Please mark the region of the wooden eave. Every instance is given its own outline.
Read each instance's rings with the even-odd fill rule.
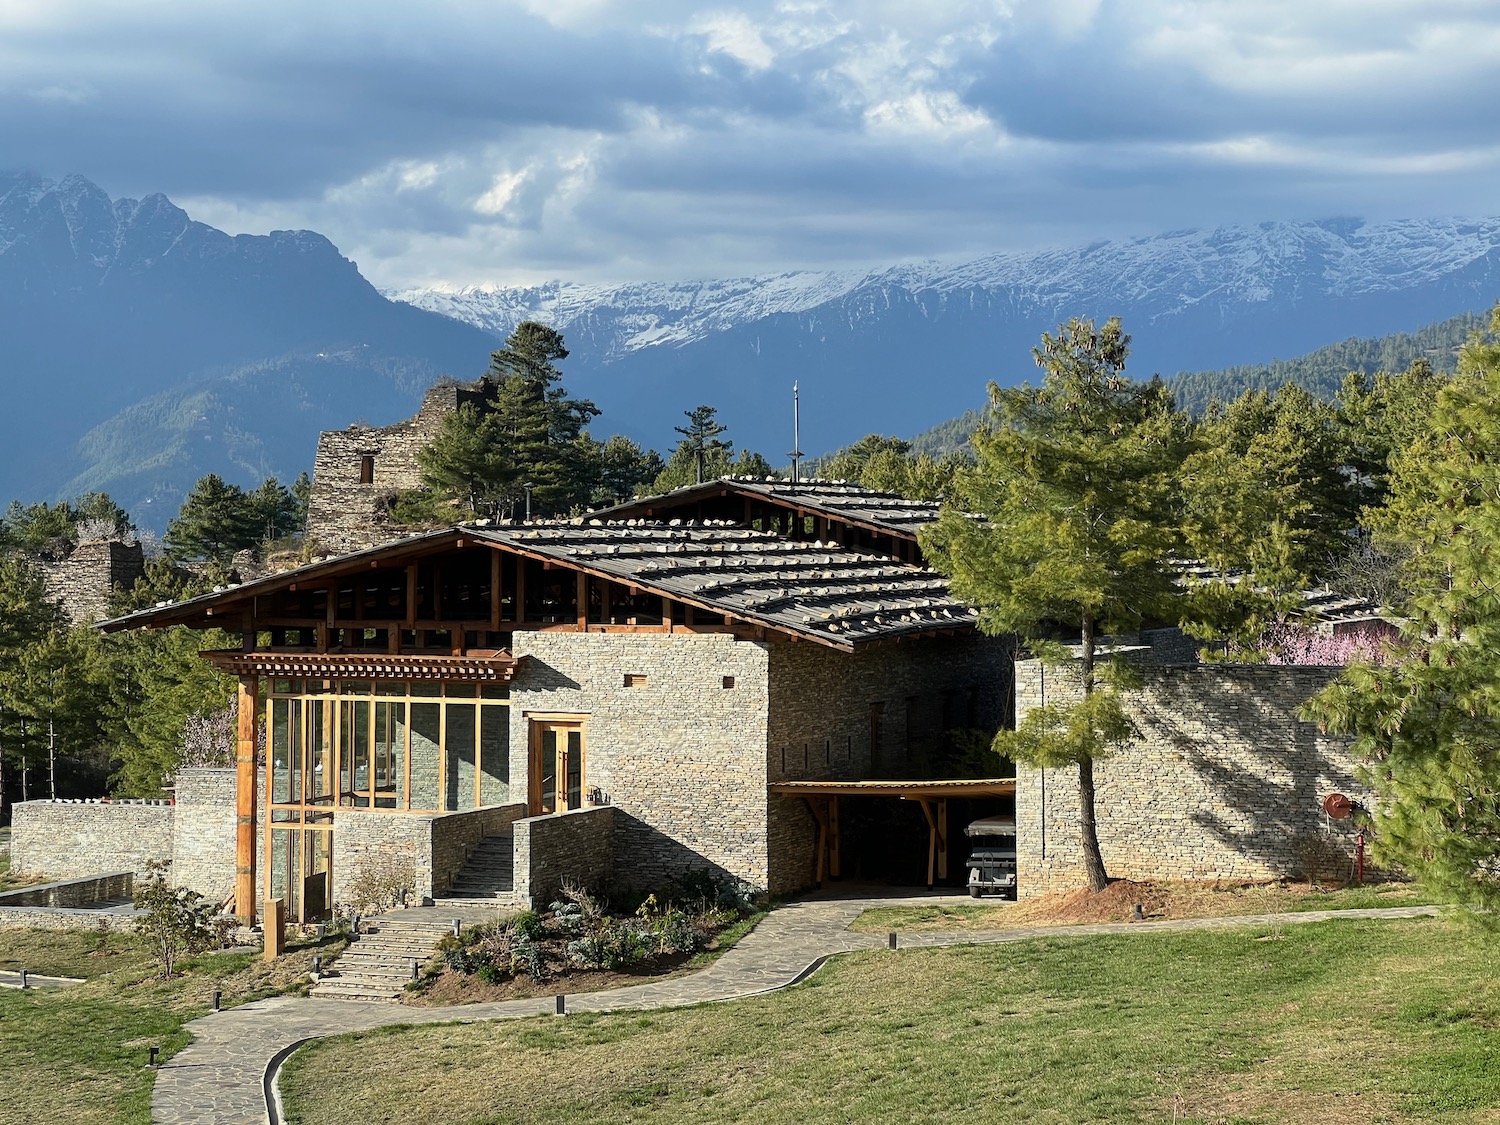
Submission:
[[[453,527],[415,535],[367,549],[323,560],[247,582],[222,588],[178,602],[149,608],[97,623],[95,627],[107,633],[142,627],[152,628],[183,624],[201,628],[223,627],[234,630],[240,626],[234,615],[259,596],[294,589],[300,584],[316,585],[325,580],[375,568],[394,559],[413,560],[456,547],[469,529]]]
[[[987,779],[913,780],[863,780],[859,781],[807,780],[769,783],[768,789],[770,793],[787,796],[888,796],[909,799],[937,799],[1007,797],[1015,795],[1017,783],[1015,778],[993,778]]]
[[[472,650],[464,656],[448,656],[405,654],[323,654],[211,650],[200,652],[200,656],[223,672],[237,676],[312,678],[386,679],[509,683],[518,661],[504,650]]]

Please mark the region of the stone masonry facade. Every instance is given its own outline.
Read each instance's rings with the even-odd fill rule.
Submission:
[[[1142,666],[1143,687],[1128,694],[1127,706],[1140,735],[1095,765],[1097,826],[1105,866],[1112,877],[1131,879],[1262,879],[1301,874],[1309,857],[1331,849],[1353,858],[1353,821],[1331,821],[1320,807],[1327,794],[1339,791],[1368,807],[1373,795],[1356,779],[1359,764],[1343,738],[1324,734],[1297,716],[1303,703],[1340,672],[1338,668],[1210,664],[1187,666]],[[1042,770],[1023,766],[1017,769],[1018,883],[1023,897],[1083,885],[1078,829],[1077,767]],[[1068,671],[1025,660],[1016,666],[1016,710],[1019,717],[1036,706],[1077,697],[1077,678]]]
[[[608,887],[615,879],[614,844],[616,809],[608,805],[572,810],[554,815],[534,817],[519,821],[514,826],[515,891],[518,898],[531,903],[534,908],[544,908],[555,899],[565,881],[589,888]]]
[[[615,878],[645,888],[697,867],[766,887],[771,879],[766,845],[767,645],[720,634],[597,634],[517,632],[513,650],[521,664],[512,685],[512,782],[528,777],[530,720],[547,715],[584,716],[585,789],[599,789],[603,801],[613,806]]]
[[[418,413],[412,418],[384,429],[355,424],[344,430],[321,432],[315,456],[306,532],[320,553],[335,554],[361,549],[398,538],[406,529],[390,518],[388,508],[397,493],[420,486],[421,476],[416,454],[434,439],[445,417],[464,403],[484,401],[482,383],[465,384],[445,379],[428,390]]]
[[[231,768],[193,768],[181,770],[176,778],[171,877],[173,882],[191,887],[212,901],[223,902],[234,890],[236,842],[236,771]]]

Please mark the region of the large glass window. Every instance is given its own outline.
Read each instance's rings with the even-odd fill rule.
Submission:
[[[269,703],[270,753],[268,781],[271,807],[305,808],[335,806],[429,812],[465,810],[509,801],[509,700],[506,685],[494,684],[376,681],[273,680]]]

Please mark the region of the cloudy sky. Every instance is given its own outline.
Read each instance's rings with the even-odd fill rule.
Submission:
[[[303,226],[325,232],[380,286],[708,277],[958,256],[1268,219],[1379,218],[1500,214],[1500,4],[1490,0],[796,0],[723,4],[649,0],[406,0],[255,0],[0,0],[0,166],[55,177],[79,171],[116,196],[164,191],[198,218],[237,233]]]

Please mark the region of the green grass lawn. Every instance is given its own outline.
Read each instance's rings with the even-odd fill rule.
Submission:
[[[1500,948],[1484,934],[1454,921],[1423,919],[1407,921],[1337,921],[1259,930],[1040,939],[999,946],[863,953],[836,959],[799,987],[743,1001],[673,1011],[384,1030],[318,1042],[293,1056],[282,1081],[291,1121],[306,1125],[443,1121],[467,1125],[507,1122],[996,1122],[1448,1122],[1494,1120],[1500,1108]]]
[[[305,986],[312,953],[342,948],[342,942],[329,939],[320,946],[307,944],[272,966],[251,952],[206,954],[180,963],[181,974],[168,982],[155,978],[156,966],[141,942],[129,934],[103,935],[97,932],[0,929],[0,969],[27,969],[36,973],[87,978],[83,985],[58,989],[0,990],[0,1122],[58,1125],[149,1121],[149,1101],[155,1073],[145,1066],[150,1045],[161,1046],[163,1060],[190,1041],[183,1024],[209,1010],[211,991],[221,989],[225,1006]]]

